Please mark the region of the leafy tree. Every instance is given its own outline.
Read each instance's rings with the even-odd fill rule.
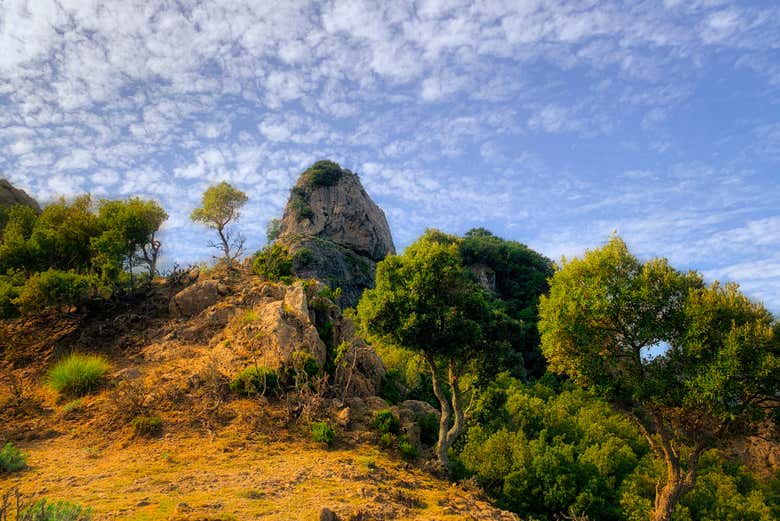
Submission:
[[[266,230],[266,234],[267,242],[269,245],[275,242],[279,235],[281,230],[281,220],[277,218],[273,218],[267,223]]]
[[[245,238],[240,234],[233,236],[227,227],[240,218],[240,210],[248,199],[246,194],[224,181],[208,188],[203,194],[201,207],[194,210],[191,214],[191,219],[195,222],[201,223],[217,231],[220,243],[211,243],[208,245],[222,250],[224,260],[230,263],[242,254]]]
[[[545,362],[539,347],[540,342],[537,324],[539,296],[548,291],[547,279],[553,275],[553,262],[521,243],[500,238],[483,228],[475,228],[466,233],[460,245],[464,263],[490,288],[503,304],[507,315],[518,321],[518,330],[510,337],[511,349],[505,351],[502,357],[495,356],[490,358],[490,372],[494,373],[509,369],[515,376],[523,378],[541,376],[545,371]]]
[[[69,202],[63,198],[46,206],[36,220],[28,245],[33,263],[29,266],[17,266],[30,271],[44,271],[50,268],[82,271],[90,269],[92,257],[91,238],[99,234],[97,218],[93,211],[93,201],[89,195],[83,195]]]
[[[34,263],[30,253],[29,246],[27,242],[32,234],[38,216],[34,209],[23,205],[15,205],[6,211],[6,222],[0,242],[0,273],[4,273],[11,269],[22,269]]]
[[[463,265],[457,237],[430,230],[400,256],[391,255],[377,265],[376,288],[364,292],[357,308],[358,321],[365,330],[395,344],[420,353],[423,357],[431,374],[433,390],[440,406],[441,414],[436,452],[439,462],[449,471],[448,451],[465,427],[464,394],[468,392],[468,371],[473,369],[473,363],[486,357],[496,345],[493,341],[499,336],[502,314],[487,292]]]
[[[151,278],[157,274],[156,264],[162,243],[156,238],[156,234],[163,222],[167,219],[168,215],[157,202],[138,198],[131,198],[126,200],[104,200],[100,202],[98,210],[98,226],[102,231],[100,235],[92,239],[92,245],[101,258],[103,263],[117,270],[125,266],[130,270],[137,264],[146,264]]]
[[[663,258],[642,262],[631,254],[623,241],[614,236],[606,246],[564,263],[551,280],[549,297],[542,297],[539,309],[543,351],[553,371],[569,375],[575,383],[595,390],[635,421],[666,466],[665,482],[657,482],[652,520],[667,521],[680,498],[695,486],[700,458],[706,450],[733,438],[751,434],[777,407],[776,396],[780,393],[778,345],[773,336],[771,315],[759,304],[751,302],[733,285],[704,285],[699,274],[674,271]]]

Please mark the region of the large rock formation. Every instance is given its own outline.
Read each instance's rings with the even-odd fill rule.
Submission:
[[[40,213],[40,207],[37,202],[24,191],[16,188],[8,181],[4,179],[0,179],[0,208],[8,208],[15,205],[23,205],[28,206]]]
[[[342,289],[341,305],[346,306],[355,306],[364,289],[373,287],[376,263],[395,251],[390,232],[384,213],[369,197],[356,174],[330,161],[319,161],[303,173],[292,190],[282,219],[278,241],[289,249],[293,257],[293,270],[298,277],[319,279],[334,289],[338,287]]]

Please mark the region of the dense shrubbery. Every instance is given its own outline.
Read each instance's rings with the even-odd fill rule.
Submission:
[[[155,415],[151,416],[137,416],[131,420],[131,425],[133,428],[136,435],[144,437],[150,437],[157,436],[162,433],[162,419],[158,416]]]
[[[102,357],[94,355],[86,355],[74,353],[59,361],[48,373],[48,382],[51,387],[62,394],[72,396],[80,396],[96,390],[104,381],[110,367],[107,361]]]
[[[8,210],[0,244],[0,316],[10,316],[18,312],[35,313],[47,308],[77,305],[94,296],[105,297],[118,289],[126,287],[134,281],[133,268],[145,264],[150,276],[155,274],[160,242],[155,239],[155,234],[168,215],[156,202],[134,198],[118,201],[103,200],[96,203],[86,194],[69,202],[63,199],[46,206],[40,214],[25,206],[16,206]]]
[[[338,183],[344,172],[338,164],[332,161],[326,160],[321,160],[316,162],[305,171],[303,175],[307,183],[311,186],[332,186]]]
[[[280,244],[275,243],[265,247],[257,253],[252,265],[252,272],[271,281],[276,281],[291,282],[293,260],[288,250]]]

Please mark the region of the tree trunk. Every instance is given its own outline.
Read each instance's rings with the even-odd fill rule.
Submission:
[[[447,397],[439,382],[439,372],[433,357],[426,357],[431,371],[433,390],[440,405],[441,414],[438,438],[435,449],[438,460],[442,467],[450,474],[450,469],[448,455],[448,450],[460,435],[465,425],[465,420],[461,397],[461,392],[459,384],[459,377],[452,359],[448,360],[448,381],[451,393],[451,402]],[[454,421],[451,428],[449,424],[454,413]]]
[[[230,264],[231,259],[230,254],[230,248],[229,243],[227,238],[223,232],[223,228],[219,227],[217,229],[222,245],[225,260]]]
[[[660,490],[657,486],[656,493],[654,511],[651,517],[651,521],[670,521],[673,510],[685,490],[684,484],[677,477],[677,480],[668,479],[666,484]]]

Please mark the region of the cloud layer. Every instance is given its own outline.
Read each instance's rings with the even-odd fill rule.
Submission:
[[[251,195],[242,224],[253,248],[262,245],[265,221],[279,215],[296,175],[314,160],[329,157],[360,173],[369,192],[387,212],[396,241],[403,247],[430,226],[457,233],[482,225],[503,236],[525,242],[549,256],[574,255],[602,243],[615,228],[642,256],[665,255],[680,267],[701,269],[708,276],[733,280],[780,312],[780,233],[777,225],[780,194],[773,179],[780,164],[778,118],[780,9],[770,2],[692,1],[584,1],[250,2],[9,0],[0,7],[0,172],[42,200],[89,191],[103,197],[147,196],[159,199],[171,214],[164,237],[168,261],[188,262],[209,257],[201,233],[187,219],[207,185],[226,179]]]

